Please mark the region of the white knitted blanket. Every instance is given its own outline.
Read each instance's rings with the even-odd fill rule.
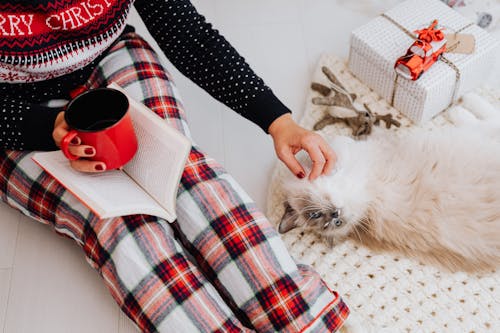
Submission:
[[[296,261],[313,266],[331,287],[340,293],[352,311],[366,323],[380,328],[387,327],[396,332],[500,332],[500,270],[484,273],[450,272],[435,266],[423,264],[414,259],[391,253],[374,253],[369,249],[348,240],[331,248],[323,241],[312,234],[305,234],[299,230],[293,230],[283,236],[283,240]],[[376,94],[351,75],[346,66],[344,61],[333,56],[323,56],[313,77],[313,81],[329,84],[320,69],[323,65],[329,67],[341,81],[348,91],[356,93],[361,103],[368,103],[372,111],[379,114],[393,113],[403,124],[401,131],[410,125],[408,121]],[[278,224],[284,211],[282,204],[284,199],[280,184],[280,180],[284,172],[289,172],[280,162],[275,169],[269,189],[268,206],[268,216],[272,222]],[[311,91],[309,95],[306,110],[300,124],[309,130],[324,115],[325,107],[314,105],[310,102],[312,97],[319,95]],[[500,89],[481,88],[475,92],[500,109]],[[326,137],[338,134],[350,135],[350,131],[340,124],[325,127],[320,133]],[[424,127],[435,128],[447,122],[445,115],[440,115]],[[375,327],[374,332],[380,332]]]

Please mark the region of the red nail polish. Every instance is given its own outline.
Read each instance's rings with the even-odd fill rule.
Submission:
[[[98,171],[104,171],[104,166],[102,164],[98,164],[95,166],[95,170]]]
[[[78,137],[74,137],[70,142],[71,144],[76,145],[80,144],[80,141]]]
[[[85,148],[84,153],[87,155],[93,155],[94,153],[94,149],[92,148]]]
[[[298,174],[296,175],[299,179],[303,179],[305,176],[306,175],[302,172],[298,172],[300,173],[296,173]]]

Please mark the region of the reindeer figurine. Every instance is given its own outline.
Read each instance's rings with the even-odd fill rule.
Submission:
[[[314,126],[314,130],[320,130],[329,125],[341,122],[352,129],[352,136],[358,137],[370,134],[374,125],[379,125],[380,121],[384,121],[388,130],[393,125],[400,128],[400,124],[397,120],[393,119],[391,114],[383,115],[374,115],[366,103],[364,105],[365,110],[359,110],[355,107],[354,102],[357,98],[356,94],[350,93],[344,87],[330,69],[326,67],[322,67],[322,71],[332,84],[332,88],[326,86],[319,83],[312,82],[311,88],[315,91],[319,92],[323,97],[316,97],[312,99],[312,103],[316,105],[337,106],[351,110],[355,112],[357,116],[347,117],[340,117],[327,114],[319,121]]]

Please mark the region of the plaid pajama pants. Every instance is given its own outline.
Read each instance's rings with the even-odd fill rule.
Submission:
[[[337,330],[348,316],[348,309],[339,296],[328,288],[316,273],[306,266],[295,264],[274,229],[247,195],[219,164],[205,155],[197,146],[193,146],[183,173],[178,195],[177,207],[178,221],[172,224],[153,216],[137,215],[108,219],[99,219],[52,178],[31,161],[31,152],[4,151],[0,157],[0,183],[2,200],[38,221],[48,224],[58,233],[72,238],[82,247],[88,261],[99,273],[119,306],[143,332],[332,332]],[[86,88],[95,88],[115,82],[178,130],[189,135],[182,106],[170,77],[149,45],[135,33],[126,33],[103,59],[86,83]]]

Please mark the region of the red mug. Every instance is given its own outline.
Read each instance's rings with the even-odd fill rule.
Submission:
[[[69,152],[68,148],[72,140],[77,136],[81,139],[81,143],[95,148],[96,154],[88,159],[105,163],[107,170],[120,168],[132,159],[138,148],[137,139],[129,112],[129,102],[127,97],[120,91],[110,88],[98,88],[84,92],[76,97],[67,105],[64,116],[66,122],[72,130],[62,139],[61,149],[66,157],[70,160],[75,160],[79,158]]]

